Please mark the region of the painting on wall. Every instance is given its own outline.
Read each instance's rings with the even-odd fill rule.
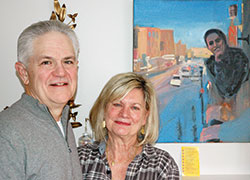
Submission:
[[[192,143],[209,142],[250,142],[250,102],[249,59],[243,49],[243,45],[250,39],[242,36],[242,31],[247,22],[244,22],[244,6],[243,0],[222,0],[218,1],[210,0],[189,0],[134,0],[133,43],[133,71],[144,75],[151,80],[156,90],[159,103],[160,131],[157,143],[180,142]]]

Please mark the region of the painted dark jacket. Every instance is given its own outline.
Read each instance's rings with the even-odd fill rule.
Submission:
[[[247,57],[242,50],[238,48],[228,47],[227,47],[225,52],[220,62],[216,62],[215,59],[214,55],[213,55],[208,59],[205,62],[209,78],[214,85],[216,86],[218,93],[222,99],[228,98],[232,98],[235,94],[236,95],[240,88],[243,83],[248,80],[249,72],[249,61]]]

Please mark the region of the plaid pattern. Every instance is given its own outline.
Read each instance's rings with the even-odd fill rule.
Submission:
[[[125,180],[179,180],[179,172],[178,167],[174,160],[169,153],[165,151],[152,146],[153,145],[145,144],[142,151],[139,155],[138,154],[135,158],[129,165],[127,171]],[[106,156],[104,152],[106,147],[105,143],[101,143],[99,144],[90,144],[83,147],[79,147],[78,150],[80,161],[82,167],[83,177],[84,180],[96,179],[101,180],[111,180],[111,170],[108,163]]]

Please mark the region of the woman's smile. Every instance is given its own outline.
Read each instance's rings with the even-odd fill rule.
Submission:
[[[131,124],[131,123],[120,121],[115,121],[115,123],[121,125],[130,126]]]

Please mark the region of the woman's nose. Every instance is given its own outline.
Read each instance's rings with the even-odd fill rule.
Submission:
[[[129,108],[127,107],[123,107],[120,112],[121,116],[124,117],[128,117],[129,115]]]

